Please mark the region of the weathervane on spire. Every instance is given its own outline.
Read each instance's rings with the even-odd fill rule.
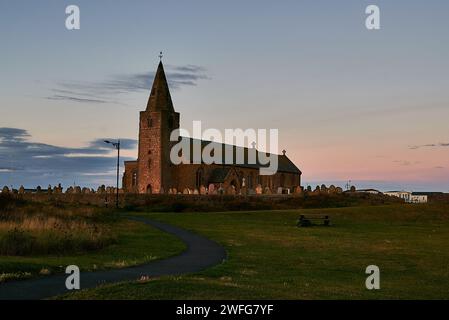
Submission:
[[[159,56],[161,62],[163,56],[163,52],[161,50]]]

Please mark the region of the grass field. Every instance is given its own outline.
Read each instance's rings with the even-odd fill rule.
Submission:
[[[105,286],[68,295],[63,298],[76,299],[449,299],[449,205],[438,204],[430,205],[405,205],[276,211],[209,213],[139,213],[151,218],[170,223],[202,234],[223,244],[228,252],[228,261],[198,274],[152,279],[145,283],[125,283]],[[329,227],[296,228],[295,223],[300,213],[324,213],[330,215],[333,225]],[[381,289],[370,291],[365,288],[365,267],[373,264],[379,266],[381,274]]]
[[[0,283],[7,281],[46,275],[64,272],[66,267],[73,264],[79,266],[81,270],[90,271],[113,268],[120,268],[143,263],[177,254],[185,249],[185,245],[178,239],[149,226],[118,217],[113,211],[100,209],[92,206],[73,206],[51,203],[43,204],[19,201],[9,198],[2,197],[0,212]]]
[[[135,222],[124,220],[111,226],[111,231],[115,233],[117,237],[117,242],[101,250],[61,256],[57,255],[10,256],[0,256],[0,282],[17,279],[64,272],[66,266],[74,264],[78,266],[83,271],[93,271],[103,269],[121,268],[145,263],[157,259],[165,258],[179,253],[186,248],[183,243],[174,237],[149,226]]]

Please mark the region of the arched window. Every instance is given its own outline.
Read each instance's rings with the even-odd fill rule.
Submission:
[[[137,186],[137,173],[135,170],[132,174],[132,186],[135,186],[133,187]]]
[[[282,174],[280,176],[280,186],[283,187],[284,187],[285,183],[285,176],[286,175]]]
[[[199,168],[196,173],[196,187],[199,188],[200,188],[201,185],[204,185],[204,176],[203,169],[201,168]]]
[[[148,127],[152,127],[153,125],[153,123],[152,118],[148,118]]]
[[[146,193],[149,194],[153,193],[152,192],[152,188],[150,184],[148,185],[147,186]]]
[[[248,188],[252,189],[253,187],[253,175],[254,174],[250,173],[247,178],[248,180],[247,182]]]

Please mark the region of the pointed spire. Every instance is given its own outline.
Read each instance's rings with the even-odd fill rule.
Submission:
[[[151,91],[146,110],[149,111],[158,111],[165,110],[174,111],[170,93],[167,80],[166,78],[162,61],[160,61],[156,72]]]

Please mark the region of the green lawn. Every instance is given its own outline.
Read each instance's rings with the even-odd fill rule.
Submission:
[[[117,242],[103,249],[74,255],[60,256],[51,256],[47,255],[37,256],[0,256],[0,282],[14,279],[25,278],[51,273],[64,272],[67,265],[78,265],[82,271],[92,271],[101,269],[120,268],[144,263],[156,259],[165,258],[179,253],[185,249],[185,245],[179,240],[173,236],[162,232],[150,226],[140,223],[122,219],[123,220],[112,222],[110,225],[111,230],[117,237]]]
[[[396,205],[395,206],[275,211],[214,213],[152,213],[143,215],[189,229],[222,243],[228,252],[229,258],[226,262],[197,274],[153,279],[145,283],[130,282],[81,291],[64,297],[75,299],[442,299],[449,299],[449,205]],[[296,228],[295,223],[300,213],[325,213],[330,215],[334,226],[328,227]],[[381,273],[381,290],[369,291],[365,288],[365,268],[372,264],[379,266]]]

